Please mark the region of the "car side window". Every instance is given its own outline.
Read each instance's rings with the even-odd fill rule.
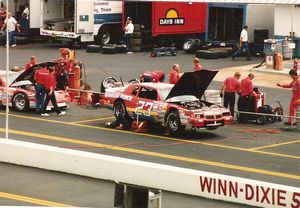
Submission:
[[[138,90],[139,90],[139,86],[136,86],[133,91],[132,94],[132,95],[137,96]]]
[[[142,87],[138,96],[138,97],[152,100],[157,100],[157,91],[154,89],[143,87]]]

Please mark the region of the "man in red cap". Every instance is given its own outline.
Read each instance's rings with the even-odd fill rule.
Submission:
[[[295,105],[296,100],[299,100],[300,98],[300,79],[298,76],[296,71],[295,70],[291,70],[290,69],[289,74],[292,79],[292,82],[289,84],[283,84],[277,83],[277,86],[284,88],[292,88],[292,97],[290,102],[289,113],[290,118],[289,116],[288,122],[285,122],[286,125],[291,125],[292,123],[292,117],[294,117],[295,113],[296,103]]]
[[[29,59],[31,60],[26,64],[25,69],[26,70],[27,70],[34,65],[38,64],[37,63],[36,58],[37,57],[33,56]]]
[[[180,79],[179,70],[179,64],[174,64],[172,69],[170,73],[169,74],[169,83],[172,84],[176,84],[176,82]]]

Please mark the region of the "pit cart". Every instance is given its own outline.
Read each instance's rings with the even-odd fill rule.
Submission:
[[[167,55],[176,56],[177,54],[176,48],[174,47],[163,47],[159,48],[154,48],[151,53],[151,57],[163,56]]]
[[[261,92],[258,88],[254,88],[255,95],[250,97],[247,101],[249,103],[245,104],[241,99],[241,97],[238,102],[238,118],[239,122],[243,123],[247,123],[249,121],[253,121],[260,125],[264,125],[267,121],[272,123],[276,121],[281,121],[281,115],[283,114],[282,107],[279,107],[274,110],[273,109],[270,105],[265,105],[265,93]],[[245,111],[249,112],[249,114],[241,112]]]

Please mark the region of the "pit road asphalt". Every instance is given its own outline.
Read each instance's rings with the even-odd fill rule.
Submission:
[[[268,124],[261,126],[252,123],[243,125],[237,124],[223,127],[213,131],[200,131],[196,133],[188,132],[177,138],[163,136],[163,132],[159,130],[151,130],[145,134],[138,134],[128,131],[108,129],[104,127],[104,121],[112,120],[112,113],[106,109],[83,107],[72,104],[65,117],[58,117],[53,114],[48,118],[44,118],[31,112],[22,113],[11,111],[10,122],[10,138],[24,141],[28,141],[62,147],[158,163],[230,175],[286,185],[300,187],[300,179],[299,172],[300,168],[299,137],[297,132],[283,130],[283,123]],[[149,53],[137,53],[131,56],[123,54],[117,55],[88,54],[83,50],[77,50],[77,58],[84,62],[86,67],[87,80],[97,92],[100,82],[104,77],[111,76],[117,77],[122,76],[123,80],[135,79],[143,70],[162,70],[167,73],[174,63],[180,63],[182,72],[191,70],[193,56],[180,53],[175,57],[164,57],[150,58]],[[253,83],[263,91],[267,93],[267,102],[274,106],[276,100],[280,100],[287,112],[291,91],[280,89],[274,87],[277,81],[284,82],[290,82],[288,75],[278,75],[262,73],[257,73]],[[234,62],[230,58],[211,61],[203,60],[201,64],[208,69],[221,69],[210,88],[219,90],[221,80],[239,70],[245,77],[249,72],[250,66],[258,63],[261,59],[255,59],[251,62],[246,62],[244,57]],[[11,49],[10,61],[12,65],[24,65],[31,55],[36,55],[39,61],[45,61],[54,59],[58,57],[58,48],[47,45],[30,45]],[[8,192],[12,194],[23,194],[27,196],[68,204],[75,206],[90,206],[92,205],[83,203],[84,199],[79,203],[68,198],[48,198],[47,194],[51,193],[51,185],[32,180],[32,184],[43,186],[45,194],[34,196],[35,192],[25,191],[20,193],[18,188],[11,183],[1,183],[0,192]],[[0,112],[0,137],[4,137],[4,108]],[[263,128],[271,129],[273,133],[256,133]],[[0,68],[5,69],[5,56],[1,56]],[[7,164],[0,164],[0,170],[7,169]],[[172,198],[171,194],[165,200],[171,204],[174,200],[167,200]],[[200,198],[192,197],[199,206]],[[25,172],[22,167],[8,166],[12,169],[18,168]],[[10,175],[1,176],[4,182]],[[64,190],[65,186],[55,188],[55,190]],[[0,48],[1,55],[5,52],[5,48]],[[208,200],[208,203],[223,203]],[[114,149],[104,145],[114,145]],[[192,207],[197,207],[190,201]],[[88,179],[81,178],[77,181]],[[188,200],[188,196],[182,198]],[[8,203],[14,203],[8,199]],[[32,173],[43,175],[42,173]]]

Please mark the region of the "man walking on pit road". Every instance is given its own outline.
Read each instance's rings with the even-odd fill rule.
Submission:
[[[247,60],[252,60],[251,57],[251,55],[248,42],[248,26],[244,26],[244,29],[242,31],[240,35],[240,39],[239,48],[232,56],[232,59],[235,60],[235,57],[241,54],[243,50],[245,50],[247,55]]]
[[[234,118],[234,113],[235,99],[235,95],[236,93],[240,94],[240,88],[241,88],[239,80],[241,76],[240,72],[236,72],[233,77],[230,77],[226,79],[222,85],[221,90],[220,97],[223,97],[223,90],[224,92],[224,107],[228,108],[229,107],[232,117]]]

